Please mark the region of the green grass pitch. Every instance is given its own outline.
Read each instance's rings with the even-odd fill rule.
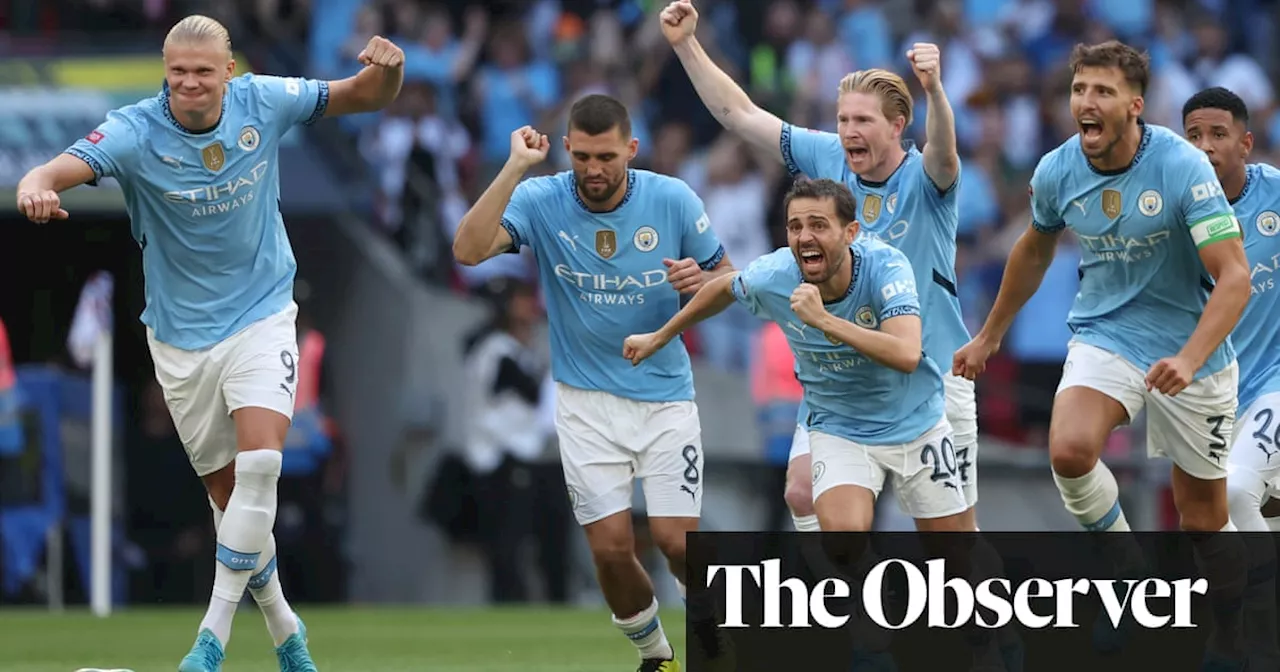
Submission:
[[[542,607],[498,609],[452,608],[309,607],[301,604],[297,608],[307,624],[312,654],[321,672],[631,672],[640,663],[636,650],[610,622],[606,611]],[[141,672],[172,672],[193,642],[203,610],[129,608],[102,620],[80,609],[57,614],[38,609],[0,609],[0,670],[7,672],[71,672],[83,668],[120,668]],[[276,672],[278,668],[261,615],[249,605],[241,605],[224,667],[225,672]],[[684,613],[676,610],[662,613],[663,627],[683,660]]]

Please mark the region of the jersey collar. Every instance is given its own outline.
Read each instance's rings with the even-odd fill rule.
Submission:
[[[1255,180],[1254,179],[1255,167],[1252,165],[1246,165],[1244,185],[1239,195],[1229,201],[1229,204],[1233,205],[1233,206],[1243,199],[1247,195]]]
[[[230,92],[229,86],[224,92],[221,110],[218,121],[213,127],[199,131],[194,131],[183,126],[176,118],[170,108],[170,88],[166,80],[162,84],[162,90],[159,96],[159,100],[161,108],[166,118],[175,128],[184,133],[190,135],[203,135],[211,133],[219,128],[226,115],[227,102]]]
[[[606,211],[598,211],[590,209],[581,196],[578,191],[575,177],[572,171],[566,171],[566,184],[569,191],[578,205],[585,211],[591,214],[600,215],[618,211],[629,202],[634,193],[637,179],[635,171],[632,168],[627,170],[626,190],[624,196],[614,208]]]
[[[846,299],[853,294],[857,283],[861,268],[862,256],[854,245],[852,245],[848,248],[850,253],[852,266],[850,284],[845,294],[837,299],[829,301],[824,301],[824,305],[831,305],[836,304]]]
[[[1099,169],[1092,164],[1080,149],[1081,154],[1085,159],[1085,163],[1091,171],[1100,176],[1114,176],[1122,174],[1134,167],[1138,165],[1146,152],[1152,135],[1152,129],[1140,118],[1138,122],[1142,135],[1138,148],[1132,161],[1127,165],[1120,168],[1109,170],[1103,170]]]

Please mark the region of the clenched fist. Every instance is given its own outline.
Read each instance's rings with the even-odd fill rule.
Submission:
[[[511,133],[511,151],[509,160],[524,171],[542,161],[547,157],[550,145],[549,140],[546,135],[540,133],[530,126],[524,126]]]
[[[809,283],[801,283],[793,292],[790,298],[790,304],[793,311],[805,324],[815,327],[819,327],[819,322],[827,313],[823,303],[819,289],[816,285]]]
[[[70,216],[67,211],[60,206],[60,198],[57,192],[50,190],[29,192],[20,192],[17,196],[17,207],[19,212],[33,222],[42,224],[54,219],[66,219]]]
[[[940,64],[940,51],[937,45],[930,43],[916,43],[907,53],[907,57],[911,64],[914,72],[926,92],[931,91],[936,87],[941,85]]]
[[[636,367],[667,344],[656,331],[651,333],[639,334],[629,336],[624,340],[623,357],[629,360]]]
[[[674,46],[680,44],[694,35],[698,18],[697,10],[693,7],[691,0],[678,0],[671,3],[660,12],[661,29],[670,44]]]
[[[404,65],[404,54],[402,50],[389,40],[380,36],[373,36],[357,57],[361,64],[367,66],[371,65],[390,68],[397,68]]]

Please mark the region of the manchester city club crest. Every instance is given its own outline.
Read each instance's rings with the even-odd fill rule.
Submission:
[[[861,306],[855,314],[855,324],[864,328],[872,329],[876,328],[877,324],[876,316],[870,306]]]
[[[1280,230],[1280,215],[1273,211],[1265,211],[1258,215],[1255,222],[1256,227],[1260,234],[1270,237],[1276,235]]]
[[[658,235],[655,229],[649,226],[643,226],[636,231],[633,238],[633,243],[636,248],[642,252],[649,252],[655,249],[658,243]]]
[[[1146,216],[1153,217],[1159,214],[1163,208],[1163,201],[1159,192],[1155,190],[1147,190],[1142,193],[1139,198],[1139,210]]]
[[[238,147],[245,152],[252,152],[256,150],[260,143],[260,135],[257,129],[251,126],[247,126],[241,129],[238,139]]]

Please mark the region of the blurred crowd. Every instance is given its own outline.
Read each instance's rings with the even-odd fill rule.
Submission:
[[[394,110],[350,124],[379,180],[378,223],[407,247],[424,275],[449,281],[466,292],[501,276],[533,278],[528,256],[505,255],[475,268],[451,267],[447,243],[458,220],[507,158],[510,131],[528,123],[556,138],[563,134],[567,107],[582,94],[606,91],[629,105],[641,150],[635,166],[682,177],[702,196],[716,231],[739,266],[786,242],[778,209],[787,176],[778,161],[756,156],[708,115],[659,29],[656,13],[666,4],[655,0],[538,0],[522,3],[424,2],[420,0],[335,0],[310,18],[310,64],[315,76],[341,76],[357,69],[354,56],[372,34],[389,35],[407,50],[407,88]],[[1218,84],[1236,90],[1250,105],[1256,141],[1255,160],[1268,161],[1280,138],[1273,86],[1276,2],[1272,0],[915,0],[774,0],[755,2],[700,0],[699,40],[757,104],[798,125],[834,131],[834,95],[839,78],[851,70],[880,66],[906,74],[918,107],[910,138],[923,144],[924,99],[904,57],[911,44],[928,40],[941,46],[943,82],[955,111],[964,169],[960,190],[960,239],[957,270],[965,316],[973,330],[980,325],[998,287],[1007,250],[1029,221],[1026,183],[1039,157],[1076,131],[1068,109],[1067,56],[1074,43],[1119,38],[1149,50],[1154,70],[1145,119],[1179,129],[1182,101],[1201,88]],[[1057,262],[1010,334],[1004,357],[984,384],[1004,392],[987,395],[987,427],[1016,439],[1043,428],[1069,336],[1064,321],[1075,291],[1078,254],[1073,240],[1064,236]],[[706,363],[731,371],[749,371],[756,356],[760,321],[737,310],[701,326],[691,346]],[[555,141],[545,171],[566,170],[569,157]]]

